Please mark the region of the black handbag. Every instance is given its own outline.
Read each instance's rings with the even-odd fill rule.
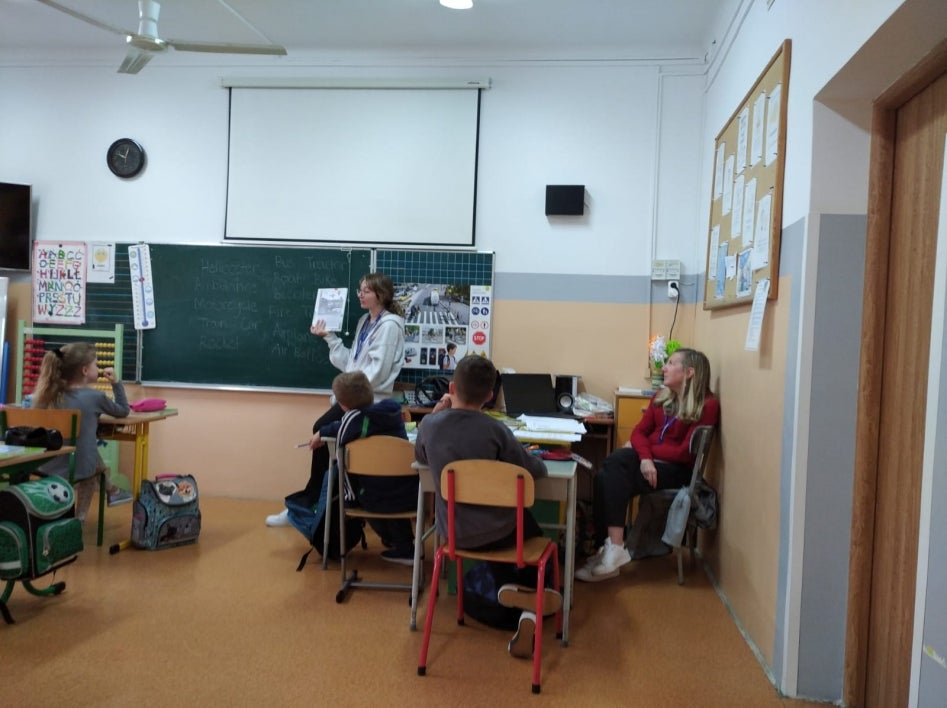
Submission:
[[[49,450],[59,450],[63,445],[63,436],[59,430],[32,426],[15,426],[9,428],[6,432],[4,441],[8,445],[28,447],[40,447]]]

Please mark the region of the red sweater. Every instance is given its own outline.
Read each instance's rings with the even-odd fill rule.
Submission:
[[[694,459],[689,450],[691,437],[695,428],[704,425],[717,426],[720,413],[719,401],[714,396],[708,396],[705,400],[701,419],[694,423],[685,423],[675,417],[667,418],[662,407],[654,404],[654,396],[645,411],[641,420],[631,432],[630,442],[641,459],[653,459],[683,465],[691,465]]]

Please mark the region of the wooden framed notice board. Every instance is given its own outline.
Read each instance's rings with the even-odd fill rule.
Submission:
[[[768,299],[775,299],[777,295],[785,156],[787,109],[791,42],[786,39],[716,138],[713,185],[710,213],[704,304],[704,309],[715,309],[752,302],[758,286],[768,281]]]

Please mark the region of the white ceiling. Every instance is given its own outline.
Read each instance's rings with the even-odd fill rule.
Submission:
[[[583,59],[703,58],[709,46],[716,16],[740,0],[474,0],[474,9],[462,11],[444,8],[435,0],[163,0],[158,25],[160,37],[191,41],[282,44],[290,54],[287,58],[243,57],[242,61],[285,62],[316,54],[390,54],[445,58],[488,57],[495,59],[542,58]],[[6,63],[30,62],[36,58],[53,63],[71,58],[99,57],[118,64],[126,52],[123,38],[76,19],[34,0],[0,0],[0,57]],[[115,26],[138,31],[137,0],[58,0],[62,4]],[[187,53],[188,61],[200,61],[197,54]],[[243,16],[251,26],[244,24],[229,8]],[[157,59],[152,65],[172,59],[168,56]]]

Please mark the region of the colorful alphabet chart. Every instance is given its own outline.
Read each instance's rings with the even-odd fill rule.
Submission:
[[[86,244],[79,242],[51,242],[35,241],[33,252],[33,322],[75,325],[86,323]]]

